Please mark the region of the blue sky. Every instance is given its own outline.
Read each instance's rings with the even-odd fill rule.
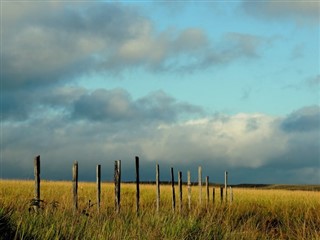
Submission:
[[[175,1],[115,1],[111,2],[93,1],[47,1],[41,2],[1,1],[1,178],[29,178],[32,174],[32,158],[39,153],[42,157],[44,179],[68,179],[70,174],[67,165],[78,159],[84,180],[94,180],[94,166],[99,163],[106,170],[105,180],[112,179],[112,160],[121,159],[128,180],[132,180],[133,157],[138,154],[146,166],[141,177],[147,180],[152,179],[154,166],[157,162],[166,170],[162,178],[169,176],[169,166],[185,171],[203,165],[214,182],[222,181],[224,170],[229,169],[232,183],[320,183],[320,102],[319,41],[320,36],[319,1]]]

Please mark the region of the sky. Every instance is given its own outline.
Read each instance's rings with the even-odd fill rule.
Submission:
[[[276,184],[320,184],[320,3],[315,1],[6,1],[0,3],[1,15],[1,179],[33,179],[33,157],[41,155],[41,178],[51,180],[71,180],[71,168],[75,160],[79,162],[79,179],[85,181],[95,181],[95,165],[102,164],[102,180],[112,181],[114,161],[120,159],[122,163],[122,178],[126,181],[134,180],[134,157],[140,156],[140,179],[146,181],[155,180],[155,165],[160,164],[160,180],[169,181],[170,167],[176,172],[183,171],[183,181],[190,169],[193,182],[197,180],[197,167],[202,166],[204,176],[209,176],[212,183],[223,183],[224,171],[229,171],[230,184],[253,183]]]

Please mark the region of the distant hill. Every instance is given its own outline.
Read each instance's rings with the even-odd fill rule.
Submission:
[[[232,185],[232,187],[241,188],[251,188],[270,189],[278,189],[291,190],[295,190],[314,191],[320,191],[320,185],[299,185],[281,184],[239,184],[235,185]]]
[[[249,188],[270,189],[276,189],[293,190],[314,191],[320,191],[320,185],[306,185],[302,184],[300,185],[280,184],[249,184],[243,183],[241,184],[231,184],[230,186],[234,187],[235,188]],[[225,184],[221,183],[210,183],[210,186],[222,187]],[[139,183],[144,184],[155,184],[155,181],[142,181]],[[168,185],[172,183],[169,181],[161,181],[161,185]],[[191,185],[193,186],[197,186],[199,182],[192,182]],[[134,184],[136,182],[132,181],[127,181],[123,183],[130,183]],[[185,181],[182,185],[186,185]],[[174,183],[177,184],[177,182]]]

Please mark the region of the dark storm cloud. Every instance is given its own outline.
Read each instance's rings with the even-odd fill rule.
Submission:
[[[69,115],[71,109],[75,101],[81,96],[87,92],[87,90],[83,88],[77,87],[53,87],[51,88],[45,87],[42,88],[28,89],[24,89],[8,90],[2,91],[2,120],[7,121],[26,121],[34,116],[39,117],[50,116],[50,112],[58,110],[64,114]]]
[[[28,93],[29,92],[23,91],[5,91],[1,93],[2,106],[1,113],[2,121],[5,120],[15,120],[13,121],[22,120],[26,120],[29,116],[30,111],[35,107],[33,105],[34,101],[33,96]]]
[[[318,106],[312,106],[310,107],[306,107],[298,110],[292,113],[285,118],[281,124],[281,128],[285,131],[290,132],[297,132],[314,131],[319,133],[320,131],[320,107]]]
[[[290,176],[300,172],[305,174],[308,173],[310,174],[309,178],[319,182],[320,178],[320,135],[320,106],[309,106],[297,110],[293,112],[286,117],[277,119],[274,126],[275,128],[279,128],[280,132],[276,133],[278,137],[284,137],[285,140],[281,146],[284,150],[273,156],[268,161],[263,164],[262,168],[273,169],[286,175]],[[308,181],[308,179],[304,179],[304,181]],[[301,176],[298,177],[302,180]]]
[[[3,66],[3,84],[4,88],[13,88],[21,85],[23,86],[34,85],[41,86],[54,83],[60,80],[91,71],[98,65],[99,58],[108,56],[113,51],[114,47],[139,34],[140,29],[149,24],[147,19],[141,17],[133,11],[128,8],[115,4],[79,5],[75,4],[69,5],[66,3],[44,3],[28,4],[17,2],[7,2],[3,4],[3,50],[2,54]],[[23,10],[27,4],[28,7]]]

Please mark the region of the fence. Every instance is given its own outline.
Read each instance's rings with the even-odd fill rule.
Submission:
[[[118,214],[120,212],[121,192],[121,159],[114,162],[114,188],[115,210]],[[34,159],[34,172],[35,182],[34,201],[38,204],[33,204],[36,212],[40,206],[40,156],[36,156]],[[78,212],[78,162],[76,161],[72,165],[73,207],[74,212]],[[229,196],[228,193],[228,172],[225,170],[224,180],[225,178],[224,186],[220,186],[220,201],[221,203],[230,201],[230,204],[233,200],[232,186],[229,186]],[[140,206],[140,184],[139,161],[139,157],[135,156],[135,174],[136,178],[135,182],[136,186],[136,212],[139,216]],[[101,165],[96,165],[96,185],[97,211],[100,212],[101,194]],[[156,176],[155,180],[156,192],[156,211],[160,212],[160,168],[159,164],[156,164]],[[175,182],[174,177],[174,170],[171,166],[170,170],[171,174],[172,202],[172,211],[175,212],[176,208]],[[183,183],[182,178],[182,172],[178,171],[179,209],[181,213],[183,205],[182,196],[182,187]],[[210,205],[210,187],[209,176],[206,176],[205,181],[205,190],[206,208],[208,209]],[[202,167],[199,165],[198,170],[199,203],[199,206],[202,206]],[[189,170],[187,173],[187,182],[188,210],[191,210],[191,175]],[[212,204],[215,204],[215,188],[213,185],[212,190]]]

